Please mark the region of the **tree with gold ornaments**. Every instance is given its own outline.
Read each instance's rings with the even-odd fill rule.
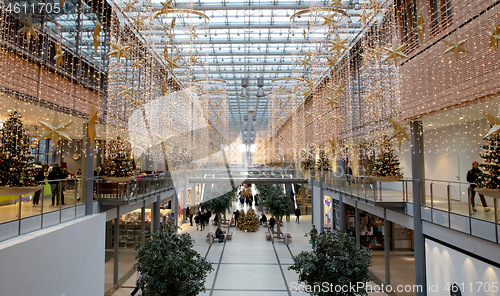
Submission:
[[[478,187],[485,188],[496,189],[500,189],[500,134],[493,134],[486,138],[490,142],[486,145],[482,146],[484,152],[480,153],[480,156],[484,161],[486,163],[478,165],[482,168],[483,172],[477,179],[476,184],[477,182]]]
[[[245,211],[242,209],[240,212],[240,213],[237,223],[237,228],[241,230],[243,229],[241,228],[244,223],[245,219]]]
[[[255,232],[259,226],[259,222],[256,215],[255,211],[253,209],[249,209],[244,218],[241,224],[240,225],[241,213],[238,225],[239,229],[248,232]]]
[[[316,164],[316,170],[319,171],[330,171],[330,161],[325,151],[325,149],[320,149],[319,152],[319,158]]]
[[[381,140],[380,147],[380,154],[377,155],[374,162],[372,170],[372,175],[382,177],[402,177],[402,172],[400,166],[399,168],[400,163],[397,156],[387,135],[383,135]]]
[[[117,139],[111,142],[108,149],[105,153],[106,157],[103,164],[103,170],[104,176],[113,177],[129,177],[134,175],[133,169],[134,170],[132,163],[131,151],[126,147],[125,143],[119,136]]]
[[[34,163],[32,163],[32,157],[29,150],[30,146],[29,139],[25,129],[23,127],[23,123],[21,119],[21,114],[14,110],[9,116],[9,117],[0,130],[0,186],[22,187],[35,185],[34,174]]]

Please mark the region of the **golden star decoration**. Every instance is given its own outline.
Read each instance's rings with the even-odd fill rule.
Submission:
[[[94,49],[95,53],[97,53],[99,44],[100,42],[100,26],[98,22],[96,20],[96,22],[93,34],[93,41]]]
[[[167,107],[171,112],[174,108],[175,110],[176,104],[177,103],[172,102],[168,102],[168,104],[169,106]]]
[[[334,136],[332,136],[332,137],[329,141],[329,143],[328,141],[330,147],[331,153],[332,155],[336,155],[337,151],[337,145],[336,140]]]
[[[336,28],[336,25],[337,21],[334,17],[337,15],[334,13],[330,13],[329,15],[325,16],[321,16],[324,20],[323,24],[321,24],[321,27],[325,25],[326,24],[328,25],[328,29],[331,30]]]
[[[304,159],[308,157],[309,156],[313,157],[313,149],[308,149],[302,148],[301,151],[301,155],[303,159],[304,157]]]
[[[301,59],[298,60],[301,62],[300,66],[304,66],[304,70],[308,69],[307,68],[307,66],[311,65],[311,60],[310,58],[306,56],[307,57],[305,57]]]
[[[331,116],[330,114],[329,120],[333,121],[334,122],[340,122],[342,121],[342,117],[337,115],[332,114]]]
[[[163,7],[162,10],[164,12],[168,10],[174,9],[172,5],[172,1],[174,0],[169,0],[165,2],[160,2],[160,5],[161,3]]]
[[[164,145],[168,146],[173,147],[172,142],[171,144],[171,140],[173,136],[174,135],[169,135],[167,136],[159,134],[155,134],[154,136],[156,137],[157,141],[155,145],[156,146],[160,145]]]
[[[136,9],[135,5],[139,3],[140,2],[133,0],[129,0],[131,1],[125,2],[123,3],[125,4],[123,9],[128,12],[129,12]]]
[[[337,63],[337,58],[333,57],[326,57],[327,61],[327,64],[328,66],[334,68],[332,67],[336,67]]]
[[[361,22],[365,25],[367,25],[371,19],[371,12],[367,12],[366,10],[362,10],[364,11],[359,15],[360,17],[360,22]]]
[[[175,35],[174,31],[170,31],[166,33],[167,38],[171,39],[175,38]]]
[[[178,68],[180,67],[177,63],[177,62],[179,59],[179,57],[176,57],[168,54],[168,48],[166,44],[163,53],[164,58],[168,65],[167,64],[167,68],[171,70],[172,73],[174,69],[174,68]]]
[[[343,3],[342,5],[341,0],[332,0],[332,3],[329,5],[337,8],[343,7]]]
[[[492,30],[487,32],[490,37],[490,39],[489,48],[494,47],[494,50],[497,51],[498,47],[498,42],[500,38],[500,27],[497,27],[495,24],[494,20],[492,20],[491,29]]]
[[[142,97],[141,99],[137,93],[135,96],[130,98],[132,102],[132,105],[135,107],[137,107],[143,104],[142,101]]]
[[[312,111],[309,111],[305,112],[305,117],[306,123],[309,123],[314,117],[314,113]]]
[[[370,47],[369,49],[371,52],[372,56],[374,56],[377,60],[381,60],[380,59],[383,54],[382,49],[379,47],[377,47],[375,48],[372,49]]]
[[[21,17],[20,18],[23,25],[23,27],[18,31],[25,33],[28,45],[30,43],[31,37],[32,36],[38,40],[39,38],[35,30],[41,25],[36,23],[35,24],[33,23],[31,13],[28,18],[29,19],[25,19]]]
[[[96,126],[98,118],[98,111],[94,104],[93,103],[89,114],[89,118],[87,124],[87,135],[90,141],[91,147],[94,148],[95,146],[96,130]]]
[[[420,42],[421,43],[423,43],[423,41],[425,34],[425,22],[422,14],[421,11],[418,15],[417,24],[417,29]]]
[[[282,116],[281,116],[278,121],[278,125],[282,125],[285,121],[286,118]]]
[[[60,139],[64,139],[69,141],[71,142],[72,140],[66,133],[65,131],[67,127],[73,123],[73,121],[65,123],[59,123],[58,116],[58,112],[55,112],[53,122],[52,124],[43,121],[39,121],[40,124],[44,127],[46,131],[44,135],[41,136],[40,140],[47,139],[51,139],[54,150],[58,143]]]
[[[305,41],[307,38],[307,34],[305,28],[303,31],[303,37]]]
[[[130,50],[130,46],[128,45],[123,45],[121,44],[121,40],[120,37],[116,43],[109,42],[112,48],[112,49],[110,53],[108,53],[108,56],[115,55],[117,59],[117,62],[120,63],[120,58],[123,57],[126,59],[128,59],[128,51]]]
[[[456,33],[455,34],[451,40],[447,41],[448,40],[443,40],[443,41],[448,47],[444,53],[442,54],[452,53],[454,54],[457,61],[458,61],[458,56],[460,52],[469,53],[465,48],[465,44],[468,40],[468,38],[464,40],[459,40]]]
[[[309,48],[308,51],[305,52],[305,57],[309,57],[307,58],[312,59],[313,55],[313,53]]]
[[[137,16],[137,17],[131,19],[133,20],[132,24],[133,26],[136,30],[138,32],[140,31],[141,27],[145,26],[145,25],[144,21],[149,18],[147,17],[141,17],[139,12]]]
[[[369,8],[371,9],[375,17],[376,17],[381,10],[381,2],[380,2],[376,0],[369,0],[370,4]]]
[[[487,138],[492,135],[498,135],[500,132],[500,120],[496,117],[488,114],[484,112],[482,112],[487,118],[488,122],[490,123],[491,127],[487,134],[486,134],[485,138]]]
[[[340,38],[338,32],[336,35],[336,39],[334,40],[328,40],[328,41],[332,46],[332,48],[328,51],[331,52],[335,50],[337,55],[340,55],[343,49],[349,49],[344,45],[348,38],[342,39]]]
[[[328,96],[326,97],[327,103],[327,104],[331,106],[332,109],[335,108],[333,107],[339,103],[338,100],[339,97],[335,96]]]
[[[64,51],[62,51],[62,47],[61,43],[59,43],[54,45],[56,51],[56,55],[54,56],[54,60],[55,58],[57,68],[59,68],[60,65],[63,64],[64,55]]]
[[[389,118],[388,118],[394,130],[394,131],[390,138],[389,139],[397,138],[398,140],[398,147],[401,152],[401,148],[403,139],[410,141],[410,139],[406,131],[406,127],[403,123],[399,116],[398,117],[395,121]]]
[[[124,97],[130,96],[132,95],[133,87],[121,86],[119,86],[121,90],[118,94],[120,96],[126,96]]]
[[[136,61],[132,61],[132,67],[136,69],[142,68],[142,62],[139,60],[134,60]]]
[[[392,59],[394,61],[396,68],[398,65],[398,59],[401,58],[407,58],[407,55],[403,53],[404,48],[405,50],[406,44],[400,45],[398,45],[396,40],[394,40],[393,43],[392,47],[385,47],[382,49],[386,51],[390,54],[384,59],[384,62],[390,60],[388,59]]]
[[[191,63],[194,65],[196,65],[199,61],[199,60],[193,53],[191,49],[190,51],[190,55],[189,53]]]
[[[345,85],[344,83],[340,83],[338,84],[328,84],[327,86],[328,88],[331,93],[333,92],[336,96],[340,97],[344,92]]]

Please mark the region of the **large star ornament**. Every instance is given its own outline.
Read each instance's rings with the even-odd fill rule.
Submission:
[[[500,27],[497,27],[495,24],[494,20],[492,20],[491,29],[491,31],[487,32],[490,37],[490,39],[489,48],[494,47],[494,50],[497,51],[498,47],[498,42],[500,38]]]
[[[89,119],[87,123],[87,134],[91,145],[93,149],[95,146],[96,130],[96,126],[98,118],[98,111],[94,104],[92,104],[91,110],[89,114]]]
[[[32,36],[36,38],[38,40],[39,38],[35,30],[41,25],[39,24],[33,23],[31,14],[30,14],[27,20],[21,17],[22,18],[20,18],[23,25],[23,27],[18,31],[25,33],[28,45],[30,43],[31,37]]]
[[[109,56],[114,55],[116,56],[118,64],[119,62],[120,64],[120,58],[123,57],[127,59],[128,59],[128,51],[130,50],[130,46],[128,45],[122,45],[121,43],[121,39],[117,39],[119,40],[115,43],[110,42],[112,49],[110,53],[108,53]]]
[[[388,59],[392,59],[394,61],[396,68],[398,65],[398,59],[401,58],[407,58],[407,55],[403,53],[404,48],[405,50],[406,44],[400,45],[398,45],[396,40],[394,40],[393,43],[392,47],[384,47],[383,49],[389,53],[389,54],[384,60],[384,62],[390,60]]]
[[[100,26],[98,22],[96,20],[96,23],[93,34],[93,39],[94,49],[95,53],[97,53],[99,44],[100,42]]]
[[[448,40],[443,40],[443,41],[448,47],[444,53],[445,54],[449,53],[453,53],[454,54],[457,61],[458,61],[458,56],[460,52],[469,53],[465,48],[465,44],[468,40],[469,38],[463,40],[459,40],[456,33],[455,34],[451,40],[447,41]]]
[[[59,68],[61,64],[63,64],[64,55],[64,51],[62,51],[62,47],[61,43],[59,43],[55,45],[56,55],[54,56],[54,60],[55,58],[57,68]]]
[[[395,121],[389,118],[388,119],[392,125],[394,131],[390,138],[389,139],[397,138],[398,140],[398,145],[400,151],[401,149],[403,139],[410,141],[410,139],[406,131],[406,127],[403,123],[399,116],[398,117]]]
[[[491,127],[487,134],[486,134],[485,138],[487,138],[492,135],[496,135],[500,134],[500,119],[499,119],[496,117],[488,114],[484,112],[482,112],[487,118],[488,122],[490,123]]]
[[[43,121],[39,121],[40,124],[45,128],[46,132],[45,134],[41,136],[40,140],[47,139],[51,139],[52,141],[53,148],[55,149],[60,139],[64,139],[69,141],[71,142],[72,140],[67,134],[65,131],[67,127],[73,123],[73,121],[65,123],[59,123],[58,117],[58,113],[56,111],[55,113],[53,123],[48,123]]]
[[[422,14],[421,11],[418,15],[417,24],[418,38],[419,36],[420,43],[423,43],[423,41],[425,34],[425,22]]]
[[[348,49],[346,45],[344,44],[347,42],[348,38],[342,39],[340,38],[338,32],[336,35],[336,39],[334,40],[328,40],[328,41],[332,46],[332,48],[328,51],[330,52],[335,50],[337,55],[340,55],[343,49]]]

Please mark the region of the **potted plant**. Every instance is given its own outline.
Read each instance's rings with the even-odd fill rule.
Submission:
[[[327,232],[319,234],[312,234],[311,240],[315,240],[315,249],[310,252],[302,252],[294,258],[294,264],[287,269],[294,270],[299,274],[299,281],[305,283],[310,287],[317,285],[321,286],[326,282],[332,285],[332,287],[340,287],[352,285],[356,286],[359,283],[365,283],[371,281],[371,273],[369,269],[371,262],[371,257],[369,249],[364,247],[357,249],[354,239],[349,236],[344,232]],[[356,291],[341,291],[318,289],[320,290],[306,290],[306,292],[312,295],[324,296],[331,295],[346,296],[367,295],[366,289],[356,289]]]
[[[188,233],[177,234],[178,227],[168,224],[161,226],[159,230],[151,235],[151,239],[138,247],[137,262],[135,266],[141,274],[139,285],[144,296],[172,295],[181,296],[195,296],[205,291],[205,281],[207,274],[213,270],[211,263],[205,259],[193,249],[194,241]]]
[[[275,216],[277,228],[277,233],[281,234],[280,224],[282,224],[281,217],[290,211],[291,199],[284,194],[280,189],[272,185],[268,184],[258,184],[256,186],[263,201],[266,207],[266,210],[270,212],[274,216]]]
[[[226,213],[231,206],[231,200],[234,195],[234,191],[223,184],[218,184],[218,186],[213,188],[207,193],[207,197],[210,199],[202,204],[204,208],[208,209],[214,214],[219,216],[219,221],[216,222],[220,224],[221,216],[226,223]]]

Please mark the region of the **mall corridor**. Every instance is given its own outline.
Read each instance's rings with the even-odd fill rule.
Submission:
[[[311,251],[311,246],[304,234],[311,229],[311,215],[301,216],[301,223],[295,223],[295,216],[291,215],[291,222],[285,222],[281,229],[285,233],[290,233],[292,237],[288,247],[280,240],[275,240],[273,244],[265,235],[266,228],[262,226],[255,232],[244,232],[231,227],[234,236],[224,243],[219,243],[216,239],[211,247],[208,241],[207,232],[214,232],[216,228],[212,223],[203,231],[196,231],[196,225],[192,226],[187,223],[183,223],[181,232],[189,232],[195,240],[194,249],[212,262],[214,270],[208,275],[205,285],[207,291],[201,295],[226,296],[234,295],[249,296],[271,295],[276,296],[299,295],[309,295],[304,292],[293,291],[299,278],[296,272],[287,268],[294,263],[292,257],[303,251]],[[124,271],[129,279],[115,292],[111,294],[109,290],[106,295],[121,296],[129,295],[135,285],[136,273]],[[378,256],[374,254],[374,261],[381,266],[372,267],[375,273],[375,283],[384,278],[383,269],[383,261],[375,260]],[[401,265],[400,261],[396,255],[390,264]],[[413,277],[404,277],[405,284],[412,284]],[[406,260],[407,270],[413,268],[413,262]],[[241,209],[239,203],[235,203],[232,210]],[[387,295],[383,293],[370,293],[371,296]],[[413,294],[389,294],[401,296]],[[248,206],[244,205],[243,209],[248,210]],[[257,214],[262,214],[257,210]]]

